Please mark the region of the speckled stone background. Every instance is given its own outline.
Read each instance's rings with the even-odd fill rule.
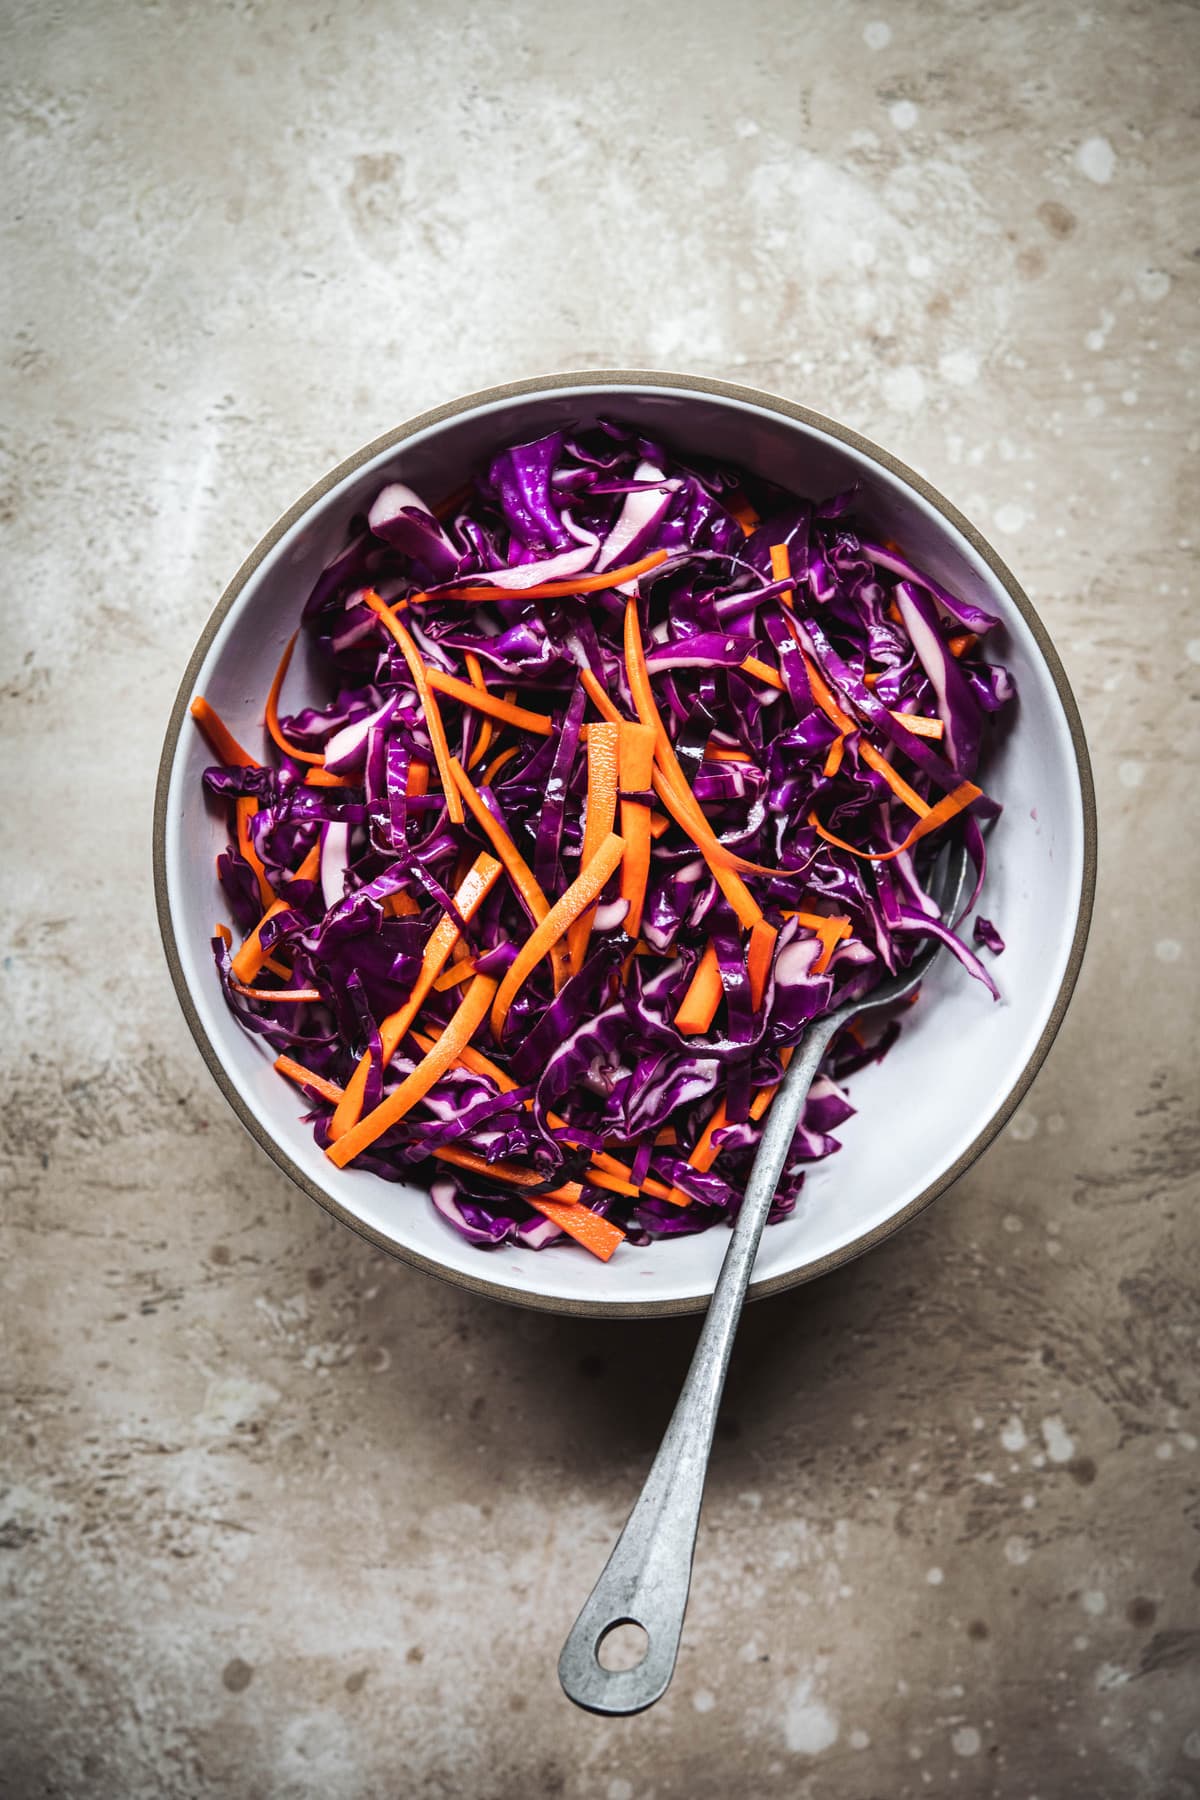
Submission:
[[[1156,1800],[1200,1794],[1200,1541],[1195,1147],[1197,607],[1188,587],[1197,498],[1198,12],[1186,4],[776,3],[438,6],[7,1],[3,9],[4,879],[0,1793],[156,1800],[178,1796],[900,1800],[929,1793],[1025,1800]],[[153,922],[148,833],[157,750],[179,674],[216,594],[265,526],[332,462],[410,413],[496,379],[603,364],[679,367],[756,382],[838,416],[914,462],[991,534],[1041,607],[1077,687],[1097,763],[1103,867],[1091,950],[1073,1012],[1027,1104],[983,1163],[912,1229],[856,1266],[749,1314],[729,1385],[675,1687],[650,1715],[607,1724],[573,1711],[556,1687],[555,1656],[646,1469],[694,1341],[694,1322],[621,1327],[527,1315],[468,1297],[386,1260],[290,1189],[219,1101],[177,1012]]]

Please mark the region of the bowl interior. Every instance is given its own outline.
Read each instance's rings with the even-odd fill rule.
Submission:
[[[994,968],[1004,998],[998,1006],[947,954],[939,958],[892,1054],[849,1083],[857,1115],[840,1130],[843,1150],[811,1170],[797,1214],[764,1233],[753,1292],[763,1292],[820,1271],[883,1236],[962,1171],[1015,1105],[1057,1026],[1078,961],[1091,879],[1087,767],[1073,702],[1037,619],[998,561],[910,474],[830,423],[744,391],[582,381],[484,396],[450,416],[433,416],[318,488],[294,522],[234,582],[206,635],[168,737],[160,853],[160,893],[177,985],[206,1058],[246,1125],[303,1187],[375,1240],[456,1280],[520,1303],[590,1311],[682,1310],[702,1304],[712,1289],[728,1237],[723,1230],[643,1248],[627,1247],[605,1266],[576,1249],[484,1251],[467,1244],[436,1214],[424,1191],[330,1165],[300,1121],[302,1099],[274,1070],[261,1042],[244,1034],[224,1005],[210,958],[212,923],[226,913],[213,862],[227,835],[222,816],[205,798],[200,776],[212,757],[183,709],[196,691],[205,693],[251,750],[263,743],[263,701],[278,658],[317,572],[341,545],[349,517],[366,506],[385,479],[401,478],[432,500],[450,492],[496,447],[569,423],[608,417],[636,425],[682,455],[738,464],[807,496],[824,497],[858,481],[866,519],[942,582],[1003,616],[996,653],[1013,671],[1019,693],[1017,719],[984,768],[985,786],[1006,808],[993,833],[983,911],[997,922],[1008,947]],[[286,692],[286,710],[325,696],[298,652]]]

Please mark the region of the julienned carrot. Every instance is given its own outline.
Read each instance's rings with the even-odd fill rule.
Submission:
[[[307,786],[322,788],[349,788],[362,785],[351,777],[333,774],[321,767],[311,767],[306,772],[303,783]]]
[[[643,649],[636,598],[632,597],[626,602],[624,641],[627,678],[640,721],[654,732],[656,768],[653,786],[666,808],[696,843],[721,889],[742,924],[749,930],[764,915],[738,872],[739,867],[756,868],[722,847],[693,795],[655,705]]]
[[[866,764],[883,776],[892,788],[898,798],[921,818],[927,816],[932,809],[928,804],[869,741],[862,739],[859,748],[859,755]]]
[[[725,504],[727,509],[738,522],[747,538],[753,535],[761,522],[758,513],[741,492],[737,492],[726,499]]]
[[[764,919],[758,922],[751,931],[747,954],[747,964],[751,1004],[756,1012],[761,1004],[772,962],[774,949],[778,934],[777,929]]]
[[[385,909],[393,919],[419,915],[421,908],[411,896],[404,892],[398,892],[388,896],[384,902]]]
[[[509,834],[486,805],[456,759],[451,759],[451,774],[469,810],[498,857],[535,926],[541,924],[550,911],[550,903]],[[551,956],[556,992],[570,973],[565,946],[556,946]]]
[[[651,859],[651,826],[649,801],[623,797],[648,792],[652,782],[654,755],[654,732],[644,724],[622,723],[619,727],[619,778],[623,796],[620,803],[620,826],[626,845],[621,871],[620,893],[630,905],[623,925],[627,935],[636,940],[640,931]]]
[[[276,1070],[298,1084],[308,1087],[328,1101],[337,1102],[345,1091],[340,1086],[313,1072],[286,1055],[280,1055],[275,1061],[274,1066]]]
[[[429,683],[427,671],[411,635],[372,588],[364,593],[365,605],[375,613],[398,645],[407,665],[421,703],[450,818],[454,824],[461,825],[464,821],[462,798],[451,776],[449,748],[436,699]]]
[[[527,978],[563,935],[573,920],[596,900],[620,862],[624,849],[624,840],[616,834],[610,834],[520,949],[505,975],[492,1005],[490,1027],[497,1044],[502,1041],[509,1009]]]
[[[446,590],[439,593],[414,596],[414,601],[435,602],[446,600],[468,600],[472,601],[540,599],[560,598],[612,589],[636,579],[666,561],[667,550],[657,550],[630,564],[610,569],[598,574],[587,575],[520,588],[474,585]]]
[[[468,771],[481,762],[491,744],[495,729],[492,718],[485,716],[481,723],[478,735],[466,763]],[[464,651],[464,659],[471,684],[482,693],[487,692],[481,665],[477,654],[471,651]]]
[[[263,766],[241,746],[215,710],[203,696],[198,696],[191,702],[190,713],[200,727],[218,758],[227,766],[239,766],[249,768],[257,768]]]
[[[823,973],[827,967],[837,943],[852,935],[851,919],[844,915],[824,915],[798,911],[793,913],[785,913],[784,917],[795,917],[808,929],[814,932],[821,942],[822,950],[812,969],[813,974]]]
[[[617,724],[625,723],[623,716],[592,671],[586,668],[581,671],[580,680],[585,691],[605,721]]]
[[[245,983],[252,982],[263,966],[267,956],[261,942],[261,931],[271,918],[288,909],[288,903],[281,899],[274,899],[269,904],[262,918],[245,940],[231,960],[231,969],[236,980]]]
[[[944,734],[944,722],[939,718],[935,719],[899,710],[891,709],[891,717],[905,728],[913,735],[940,741]]]
[[[759,1090],[751,1104],[749,1114],[751,1120],[756,1121],[761,1119],[771,1104],[781,1084],[777,1082]],[[794,1052],[790,1046],[780,1050],[780,1061],[785,1074]]]
[[[407,1003],[380,1022],[381,1068],[386,1068],[415,1019],[436,978],[441,974],[461,932],[454,916],[445,912],[432,932],[422,956],[422,965]],[[453,896],[457,913],[468,921],[479,908],[500,873],[500,862],[484,851],[478,857]],[[360,1059],[330,1124],[330,1138],[336,1141],[353,1128],[360,1116],[372,1058],[368,1049]]]
[[[670,828],[671,820],[668,815],[651,810],[649,827],[651,838],[656,841],[662,837]]]
[[[452,1019],[434,1046],[408,1076],[369,1114],[344,1135],[328,1145],[326,1155],[339,1167],[344,1167],[402,1119],[435,1084],[452,1064],[482,1022],[496,992],[496,981],[490,977],[477,974]]]
[[[757,657],[747,656],[740,665],[740,670],[755,679],[778,690],[782,690],[784,683],[777,671]]]
[[[555,728],[549,717],[511,704],[439,670],[430,666],[425,669],[429,685],[435,692],[442,693],[493,718],[544,737],[550,736]]]
[[[710,743],[705,748],[703,760],[708,761],[750,764],[754,760],[746,751],[736,748],[714,745]]]
[[[710,940],[706,946],[674,1017],[674,1026],[684,1035],[698,1035],[708,1031],[719,1007],[723,991],[718,957],[714,943]]]
[[[603,1261],[607,1261],[626,1236],[620,1228],[581,1203],[582,1189],[579,1183],[572,1182],[548,1193],[523,1193],[526,1202]],[[535,1183],[540,1179],[534,1171],[527,1171],[506,1163],[487,1163],[485,1159],[463,1151],[447,1149],[433,1152],[438,1159],[457,1166],[470,1168],[495,1180],[525,1189],[528,1185],[527,1176]]]
[[[781,542],[770,547],[772,574],[775,581],[790,580],[792,576],[789,547]],[[784,606],[790,609],[794,604],[794,590],[788,587],[779,597]]]
[[[220,938],[226,949],[231,948],[232,942],[232,933],[228,925],[218,921],[214,928],[214,935]]]
[[[520,745],[514,745],[497,754],[482,772],[481,785],[489,786],[503,767],[519,753]]]
[[[591,727],[587,741],[587,800],[580,864],[581,871],[589,866],[601,845],[612,835],[616,819],[620,726],[607,722]],[[592,929],[594,906],[588,906],[572,922],[566,933],[569,960],[572,972],[577,973],[583,966]]]
[[[889,860],[902,854],[920,839],[937,829],[980,798],[982,790],[967,780],[943,797],[925,816],[918,819],[901,844],[885,852],[874,853],[862,851],[831,833],[821,822],[814,811],[808,815],[808,821],[823,840],[861,859],[868,860]]]
[[[277,1003],[291,1003],[319,1001],[323,998],[319,990],[313,988],[283,989],[271,990],[258,988],[235,981],[231,984],[236,991],[258,1001]]]
[[[839,734],[833,741],[826,756],[822,771],[824,779],[832,779],[838,772],[843,761],[846,739],[843,734]]]
[[[959,658],[972,648],[979,641],[977,633],[965,632],[954,635],[947,640],[947,645],[954,657]]]
[[[297,629],[286,644],[267,696],[265,716],[268,731],[276,745],[283,753],[294,760],[315,765],[324,765],[324,754],[300,749],[291,744],[282,732],[278,714],[278,701],[299,633]]]
[[[687,1160],[690,1166],[702,1172],[709,1170],[719,1153],[712,1143],[714,1135],[725,1127],[727,1120],[725,1101],[723,1097],[717,1104],[705,1128]]]
[[[239,852],[255,874],[261,903],[266,908],[275,901],[275,893],[267,877],[264,865],[255,848],[248,824],[258,811],[258,801],[252,796],[239,796],[235,806],[236,833]]]
[[[439,992],[446,991],[469,980],[476,971],[474,960],[469,958],[442,972],[432,983],[433,990]]]
[[[414,760],[410,761],[406,781],[406,798],[423,797],[428,791],[430,768],[426,762]]]

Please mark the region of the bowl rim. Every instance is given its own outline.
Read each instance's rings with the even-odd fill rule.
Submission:
[[[479,390],[417,414],[356,450],[313,484],[262,536],[228,583],[206,622],[185,669],[171,710],[158,771],[153,818],[152,855],[156,908],[161,936],[177,999],[203,1060],[230,1106],[255,1141],[300,1188],[340,1222],[401,1261],[475,1294],[532,1310],[609,1319],[657,1318],[706,1311],[710,1295],[641,1302],[569,1298],[513,1288],[448,1267],[368,1226],[304,1173],[243,1099],[198,1014],[182,968],[170,906],[166,860],[166,829],[170,786],[180,738],[197,677],[218,630],[255,571],[287,531],[340,482],[368,462],[423,431],[481,407],[567,389],[674,389],[758,407],[831,437],[873,461],[914,490],[960,533],[993,574],[1027,624],[1049,671],[1066,720],[1075,757],[1083,831],[1081,884],[1072,942],[1057,993],[1042,1032],[1019,1076],[976,1137],[949,1167],[894,1215],[835,1251],[789,1272],[749,1284],[747,1299],[765,1298],[819,1277],[857,1258],[904,1227],[959,1179],[1003,1130],[1040,1070],[1065,1016],[1082,964],[1093,911],[1097,861],[1097,814],[1091,765],[1079,710],[1059,655],[1034,606],[1003,561],[968,519],[922,476],[869,438],[814,410],[767,391],[706,376],[652,370],[602,369],[569,371],[528,378]]]

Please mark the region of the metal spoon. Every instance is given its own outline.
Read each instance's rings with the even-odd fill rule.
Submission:
[[[764,1224],[812,1081],[834,1033],[861,1013],[906,999],[925,975],[940,946],[936,940],[903,973],[810,1025],[767,1115],[755,1161],[685,1384],[645,1485],[599,1579],[564,1644],[558,1666],[561,1685],[572,1702],[597,1714],[626,1715],[644,1710],[660,1699],[672,1679],[687,1604],[694,1548],[713,1433],[735,1335]],[[597,1654],[606,1635],[624,1623],[640,1626],[649,1641],[637,1667],[615,1670],[602,1666]],[[941,882],[941,916],[951,922],[957,915],[966,873],[966,854],[958,847],[950,853]]]

